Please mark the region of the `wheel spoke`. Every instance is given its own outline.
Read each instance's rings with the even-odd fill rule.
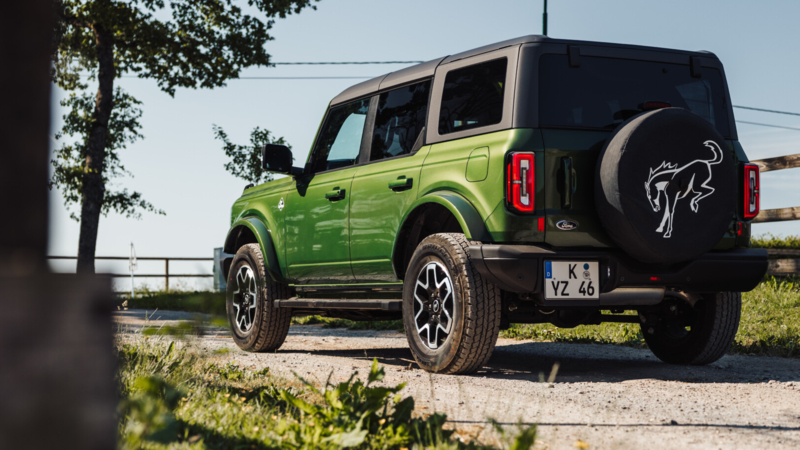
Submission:
[[[245,333],[249,332],[252,327],[258,303],[258,289],[255,277],[252,269],[248,265],[244,265],[239,268],[235,278],[236,284],[233,295],[232,304],[235,309],[235,322],[237,327],[240,332]]]
[[[453,327],[454,307],[454,296],[451,278],[446,268],[439,262],[432,262],[425,265],[420,271],[416,280],[414,296],[414,318],[416,330],[423,344],[431,349],[437,349],[442,342],[446,341]]]

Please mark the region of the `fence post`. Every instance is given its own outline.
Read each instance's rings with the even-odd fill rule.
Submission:
[[[169,258],[165,258],[165,291],[169,293]]]

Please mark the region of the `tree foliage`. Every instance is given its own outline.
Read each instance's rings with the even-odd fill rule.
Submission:
[[[82,86],[79,76],[82,70],[94,75],[98,72],[97,33],[98,26],[112,35],[114,51],[114,71],[117,76],[130,72],[141,78],[154,79],[162,90],[173,96],[177,87],[194,88],[211,88],[223,86],[228,79],[237,78],[242,69],[251,66],[268,66],[271,60],[264,45],[273,38],[269,33],[276,17],[284,18],[307,7],[315,8],[310,0],[250,0],[238,2],[231,0],[134,0],[123,1],[102,0],[57,0],[57,9],[60,20],[56,29],[57,43],[54,59],[54,80],[62,89],[73,90]],[[236,3],[247,5],[249,10],[258,11],[267,17],[268,21],[246,13]]]
[[[107,133],[105,162],[101,174],[105,189],[101,213],[106,217],[111,210],[130,218],[140,218],[141,210],[163,215],[166,214],[143,199],[140,192],[130,192],[126,189],[113,191],[109,189],[113,179],[127,175],[133,176],[122,164],[118,154],[119,150],[144,137],[140,133],[141,102],[117,87],[113,99],[114,107],[112,111]],[[60,131],[55,134],[56,141],[62,141],[61,146],[55,149],[51,163],[54,168],[49,186],[57,188],[61,191],[67,208],[80,203],[82,197],[85,163],[87,152],[87,138],[93,122],[94,97],[86,92],[80,94],[74,93],[59,103],[68,112],[63,115],[64,124]],[[72,210],[69,215],[76,220],[80,220]],[[68,137],[78,138],[68,141]]]
[[[273,180],[272,173],[264,171],[262,167],[262,147],[266,144],[279,144],[286,145],[291,149],[282,136],[278,138],[273,137],[270,131],[257,127],[250,132],[250,145],[238,145],[231,142],[223,129],[217,125],[213,125],[215,138],[223,142],[223,150],[230,160],[224,167],[229,172],[237,177],[256,185]]]
[[[224,86],[227,80],[237,78],[245,67],[270,65],[270,57],[264,45],[274,38],[268,33],[276,20],[311,6],[312,0],[53,0],[56,17],[52,78],[59,87],[74,94],[65,104],[70,110],[65,119],[69,122],[60,133],[60,139],[66,136],[84,140],[83,144],[63,144],[52,161],[56,169],[51,185],[63,191],[68,204],[81,203],[77,271],[94,273],[94,260],[100,215],[115,211],[137,218],[140,210],[158,212],[136,192],[108,191],[105,184],[125,171],[116,152],[140,137],[138,120],[141,112],[132,96],[114,90],[114,79],[129,72],[139,78],[153,80],[162,91],[174,97],[177,88],[212,88]],[[90,85],[81,78],[88,74],[98,85],[94,98],[83,93]],[[127,102],[128,106],[121,114],[113,114],[114,109]],[[128,121],[116,126],[115,120]]]

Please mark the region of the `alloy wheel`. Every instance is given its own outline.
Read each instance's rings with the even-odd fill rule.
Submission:
[[[455,302],[452,281],[448,272],[444,266],[437,262],[430,262],[421,269],[416,281],[414,296],[414,319],[417,333],[424,345],[431,349],[438,349],[452,332],[455,312]]]
[[[237,328],[240,332],[245,334],[251,331],[255,317],[258,297],[257,292],[258,290],[256,280],[252,270],[248,265],[243,265],[237,273],[235,279],[236,285],[236,289],[233,294],[233,306],[235,309],[235,320]]]

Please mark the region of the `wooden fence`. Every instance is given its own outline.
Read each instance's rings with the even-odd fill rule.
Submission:
[[[778,276],[783,276],[800,274],[800,254],[800,250],[786,249],[768,249],[770,257],[768,274]],[[794,154],[792,155],[770,158],[755,161],[751,161],[751,163],[758,165],[761,173],[780,170],[800,167],[800,154]],[[754,218],[753,223],[762,223],[783,221],[800,220],[800,207],[790,207],[784,208],[763,210]],[[779,259],[776,257],[783,257]]]
[[[213,274],[170,274],[169,269],[169,265],[170,261],[213,261],[214,257],[199,257],[195,258],[191,257],[138,257],[135,259],[143,261],[163,260],[165,263],[164,274],[134,274],[134,278],[156,278],[163,277],[165,282],[165,289],[169,290],[169,280],[170,276],[177,278],[191,277],[195,278],[200,277],[213,277]],[[94,260],[129,260],[129,257],[121,256],[96,256]],[[48,256],[48,259],[63,260],[77,260],[76,256]],[[126,274],[108,274],[108,276],[115,277],[130,277],[130,273]]]

